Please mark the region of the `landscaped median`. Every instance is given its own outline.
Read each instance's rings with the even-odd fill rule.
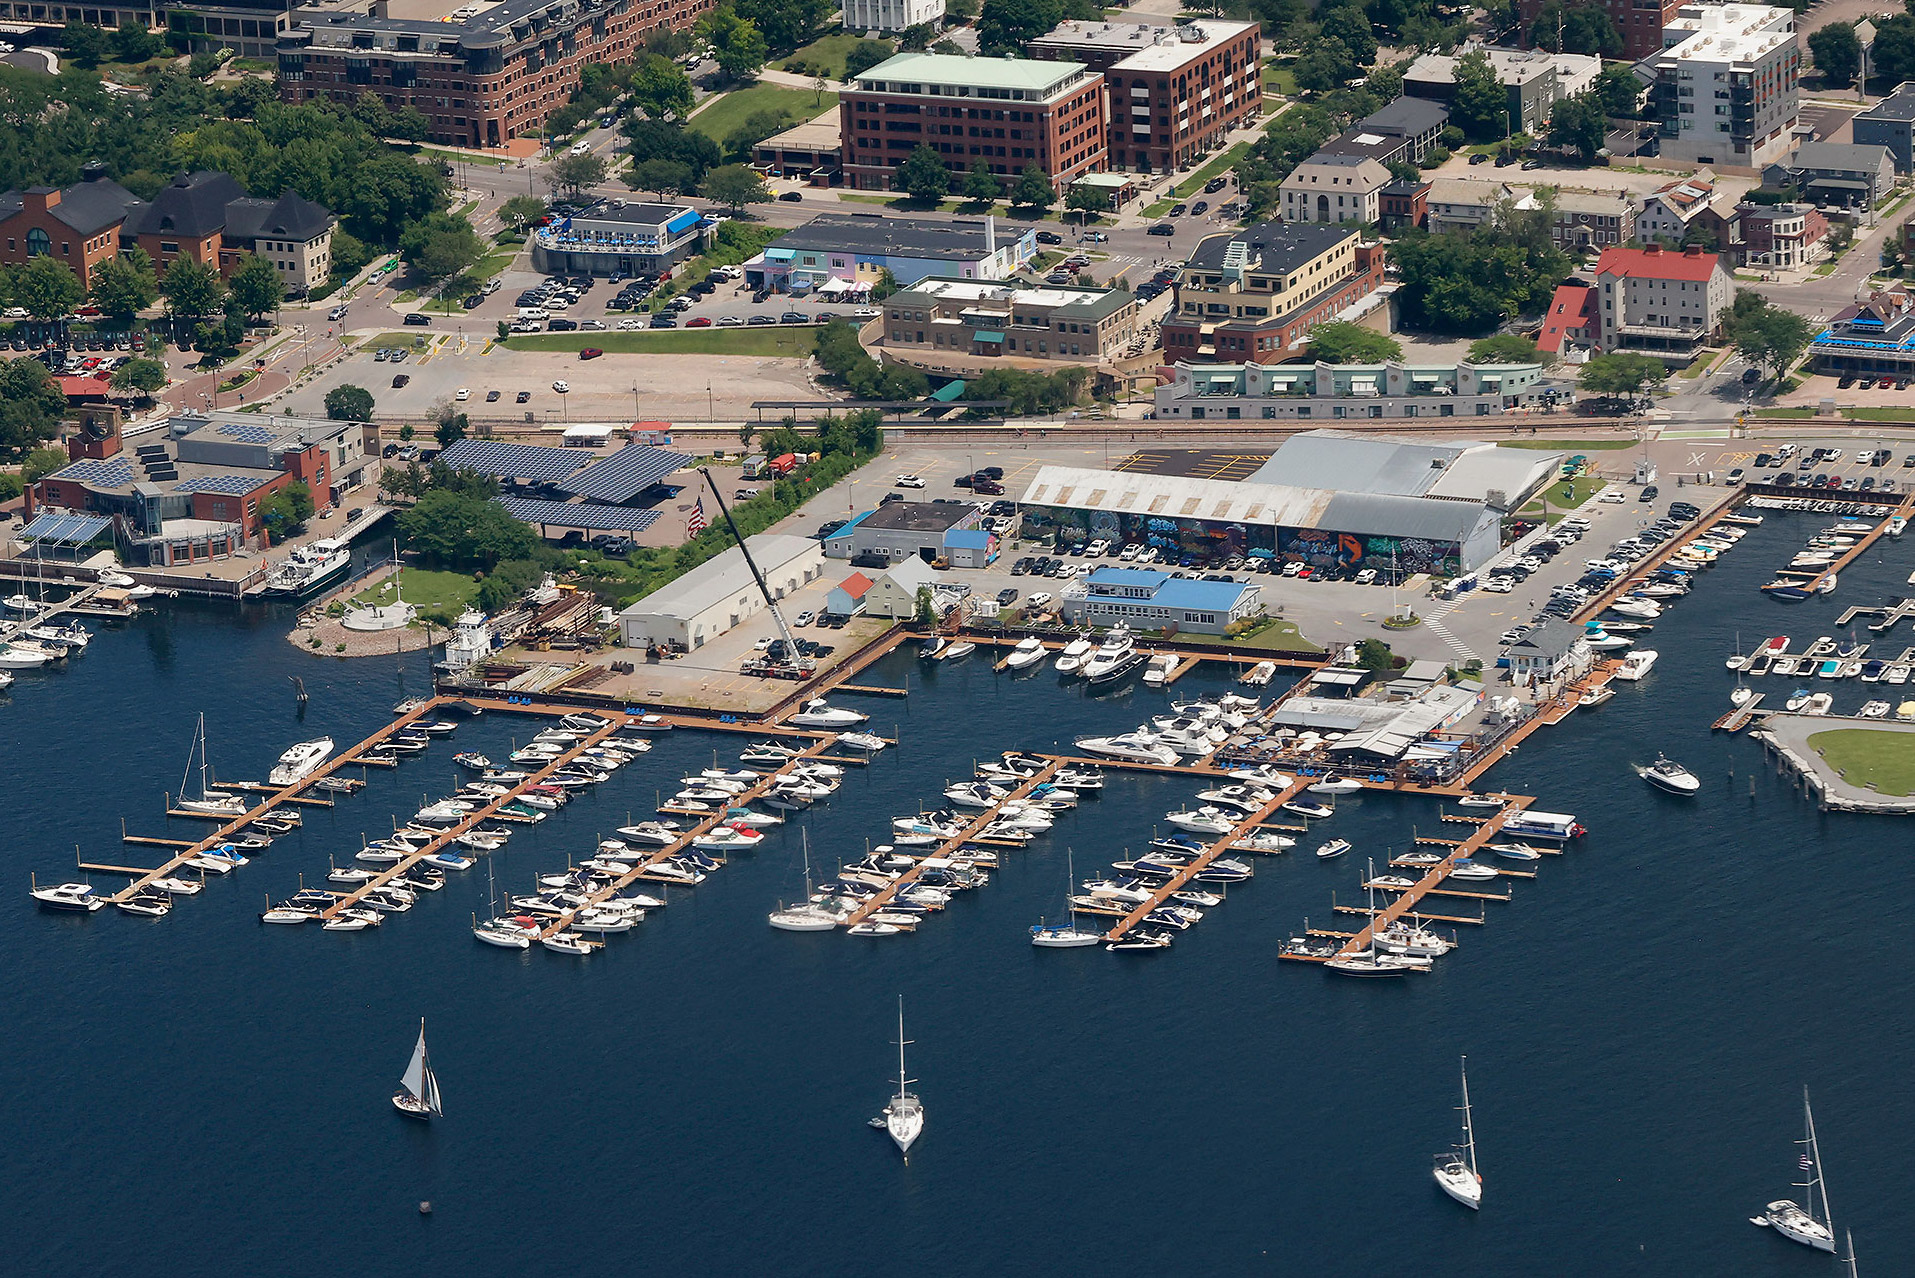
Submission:
[[[513,335],[505,345],[513,350],[574,352],[593,347],[608,353],[695,354],[718,354],[748,356],[804,358],[813,354],[819,325],[773,327],[619,331],[615,330]]]

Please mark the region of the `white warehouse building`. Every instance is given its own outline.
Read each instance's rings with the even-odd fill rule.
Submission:
[[[631,649],[655,645],[683,651],[695,650],[765,609],[765,601],[739,547],[733,546],[685,575],[626,607],[619,615],[620,644]],[[821,544],[811,538],[761,533],[746,540],[774,598],[782,599],[822,576],[826,567]]]

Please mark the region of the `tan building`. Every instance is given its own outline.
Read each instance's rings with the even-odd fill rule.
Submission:
[[[956,187],[973,165],[981,163],[1007,185],[1031,165],[1045,173],[1059,190],[1080,174],[1105,168],[1106,120],[1103,76],[1080,63],[904,53],[859,74],[840,95],[844,184],[862,190],[891,190],[894,171],[920,145],[928,145],[944,159]]]
[[[203,171],[180,176],[147,203],[128,213],[121,240],[136,242],[152,259],[162,276],[170,263],[183,256],[217,268],[223,276],[231,273],[246,254],[255,254],[273,264],[289,296],[302,296],[328,278],[334,220],[328,211],[287,189],[275,201],[248,197],[237,181],[225,173]]]
[[[1356,229],[1335,225],[1271,222],[1207,237],[1199,243],[1176,280],[1176,303],[1161,323],[1165,362],[1280,363],[1292,358],[1316,324],[1348,317],[1369,300],[1383,284],[1384,254],[1381,245],[1363,242]]]
[[[1095,362],[1119,356],[1137,334],[1138,307],[1134,297],[1125,290],[1069,287],[1021,287],[1010,283],[931,277],[885,300],[885,347],[890,350],[1019,357],[1070,362]]]
[[[1342,223],[1347,222],[1377,223],[1381,218],[1380,192],[1394,180],[1390,170],[1380,161],[1363,155],[1318,153],[1297,166],[1280,186],[1282,218],[1288,222]]]

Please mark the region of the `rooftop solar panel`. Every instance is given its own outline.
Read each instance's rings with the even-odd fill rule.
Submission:
[[[183,481],[175,485],[173,491],[189,493],[216,493],[243,496],[262,486],[267,480],[261,478],[234,474],[204,476]]]
[[[248,423],[227,423],[217,426],[217,432],[243,442],[261,444],[271,442],[275,437],[274,433],[260,425]]]
[[[104,487],[118,487],[134,481],[134,468],[131,460],[124,457],[114,457],[105,459],[85,459],[74,463],[54,474],[50,478],[67,480]]]
[[[503,496],[495,499],[513,516],[529,523],[572,529],[637,533],[650,527],[661,517],[657,510],[641,510],[628,507],[547,501]]]
[[[651,487],[691,461],[689,455],[634,443],[598,461],[565,481],[562,486],[567,491],[589,500],[622,503]]]
[[[456,442],[441,453],[440,458],[455,469],[471,470],[497,478],[519,480],[531,483],[551,483],[562,479],[592,460],[590,454],[574,449],[515,444],[497,440],[465,439]]]

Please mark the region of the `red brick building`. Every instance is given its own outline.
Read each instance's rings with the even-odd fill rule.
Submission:
[[[473,16],[399,18],[310,10],[301,12],[302,23],[278,39],[280,94],[289,103],[323,98],[348,104],[369,91],[393,108],[414,107],[428,117],[431,141],[474,147],[496,147],[516,136],[539,134],[549,113],[568,100],[586,63],[630,63],[643,51],[647,35],[662,28],[685,28],[714,6],[714,0],[506,0]]]
[[[1356,231],[1339,225],[1275,222],[1212,236],[1202,241],[1176,279],[1176,303],[1161,325],[1166,362],[1280,363],[1294,358],[1315,325],[1337,319],[1375,293],[1384,281],[1384,254],[1381,245],[1363,242]]]
[[[839,96],[845,185],[864,190],[889,190],[896,168],[921,144],[931,146],[944,159],[957,189],[974,164],[981,163],[1008,185],[1030,165],[1044,172],[1059,191],[1080,174],[1105,168],[1106,122],[1103,76],[1079,63],[905,53],[860,74]]]
[[[64,189],[39,186],[0,194],[0,265],[21,265],[33,256],[51,256],[69,266],[83,287],[91,290],[94,269],[117,255],[120,247],[120,230],[129,210],[142,206],[142,201],[106,177],[102,165],[88,164],[81,182]]]
[[[1662,33],[1664,25],[1675,18],[1684,4],[1694,0],[1600,0],[1599,6],[1609,14],[1621,35],[1624,44],[1620,56],[1637,62],[1662,50]],[[1518,5],[1525,45],[1530,26],[1544,6],[1546,0],[1520,0]]]
[[[1079,62],[1104,74],[1107,94],[1109,168],[1141,173],[1168,172],[1188,166],[1205,153],[1218,149],[1229,132],[1260,117],[1262,106],[1257,23],[1198,19],[1176,25],[1070,20],[1027,46],[1032,58]]]

